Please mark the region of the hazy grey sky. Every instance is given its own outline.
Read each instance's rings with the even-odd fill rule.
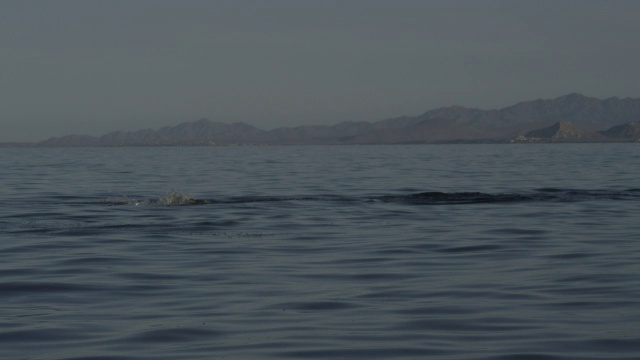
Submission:
[[[457,105],[487,109],[504,107],[519,101],[560,96],[574,91],[597,97],[640,97],[640,1],[550,1],[308,0],[101,0],[3,0],[0,4],[0,141],[33,141],[72,133],[99,135],[110,131],[160,127],[203,118],[227,122],[242,121],[266,129],[307,124],[332,124],[347,120],[376,120],[403,115],[417,115],[435,107]]]

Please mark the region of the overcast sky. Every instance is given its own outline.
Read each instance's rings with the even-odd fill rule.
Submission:
[[[334,124],[345,120],[372,121],[404,115],[418,115],[436,107],[458,105],[488,109],[505,107],[520,101],[555,97],[574,92],[596,97],[640,97],[640,1],[550,1],[306,0],[119,0],[3,0],[0,4],[0,141],[34,141],[73,133],[99,135],[116,130],[155,128],[203,118],[226,122],[242,121],[264,129],[311,124]]]

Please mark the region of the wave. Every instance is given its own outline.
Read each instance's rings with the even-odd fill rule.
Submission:
[[[126,196],[116,199],[109,199],[101,203],[114,206],[121,205],[128,205],[132,206],[151,205],[176,206],[198,205],[202,205],[216,203],[217,201],[213,200],[197,199],[190,195],[184,192],[175,190],[172,190],[163,196],[157,199],[139,199]]]
[[[141,200],[128,198],[104,201],[103,204],[112,205],[146,205],[179,206],[220,204],[237,204],[275,202],[307,201],[372,202],[401,203],[420,205],[443,205],[522,202],[571,202],[597,200],[640,200],[640,188],[634,188],[623,190],[588,190],[549,188],[541,188],[530,191],[511,193],[457,192],[443,192],[431,191],[414,193],[403,195],[386,195],[353,197],[334,195],[312,196],[249,196],[212,199],[199,199],[180,191],[171,191],[159,199],[145,199]]]
[[[382,197],[384,201],[431,205],[448,204],[500,203],[541,201],[568,202],[596,200],[640,200],[640,189],[614,190],[583,190],[551,188],[542,188],[531,191],[516,193],[499,193],[495,194],[479,192],[425,192],[417,193],[401,196],[390,196]]]

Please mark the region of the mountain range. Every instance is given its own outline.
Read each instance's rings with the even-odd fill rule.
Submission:
[[[406,116],[371,122],[363,121],[349,121],[330,126],[318,125],[279,128],[267,131],[242,122],[226,123],[204,119],[161,128],[135,131],[116,131],[101,136],[71,135],[49,139],[31,145],[43,147],[102,146],[178,146],[201,145],[316,145],[339,144],[395,144],[473,142],[607,142],[640,141],[640,98],[616,98],[599,99],[573,93],[553,99],[543,99],[522,102],[497,110],[485,110],[455,106],[436,108],[418,116]]]

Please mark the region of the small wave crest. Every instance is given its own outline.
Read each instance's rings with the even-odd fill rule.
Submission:
[[[103,204],[115,206],[122,206],[126,205],[131,206],[154,205],[173,206],[201,205],[216,202],[213,200],[207,200],[197,199],[185,192],[177,190],[171,190],[163,196],[157,199],[146,199],[132,198],[128,196],[124,196],[121,198],[109,199],[102,202]]]
[[[548,201],[565,202],[599,200],[640,200],[640,189],[635,188],[624,190],[586,190],[547,188],[541,188],[526,192],[514,193],[455,192],[443,192],[431,191],[415,193],[404,195],[390,195],[354,197],[332,195],[328,196],[257,196],[211,199],[199,199],[181,191],[173,190],[156,200],[142,200],[125,198],[116,200],[110,200],[104,203],[111,205],[147,205],[180,206],[215,204],[230,204],[299,201],[364,201],[376,201],[392,203],[402,203],[420,205],[443,205],[520,202],[533,201]]]
[[[534,199],[530,195],[520,194],[491,194],[479,192],[452,192],[448,193],[442,192],[422,192],[403,196],[391,196],[385,197],[381,200],[392,202],[404,202],[418,204],[458,204],[481,203],[504,202],[526,201]]]
[[[494,194],[478,192],[423,192],[400,196],[385,196],[380,200],[391,202],[402,202],[416,204],[434,205],[443,204],[463,204],[486,203],[499,203],[533,201],[547,201],[566,202],[596,200],[635,200],[640,199],[640,192],[636,189],[630,189],[618,191],[612,190],[581,190],[571,189],[541,188],[531,192],[513,193],[502,193]]]

